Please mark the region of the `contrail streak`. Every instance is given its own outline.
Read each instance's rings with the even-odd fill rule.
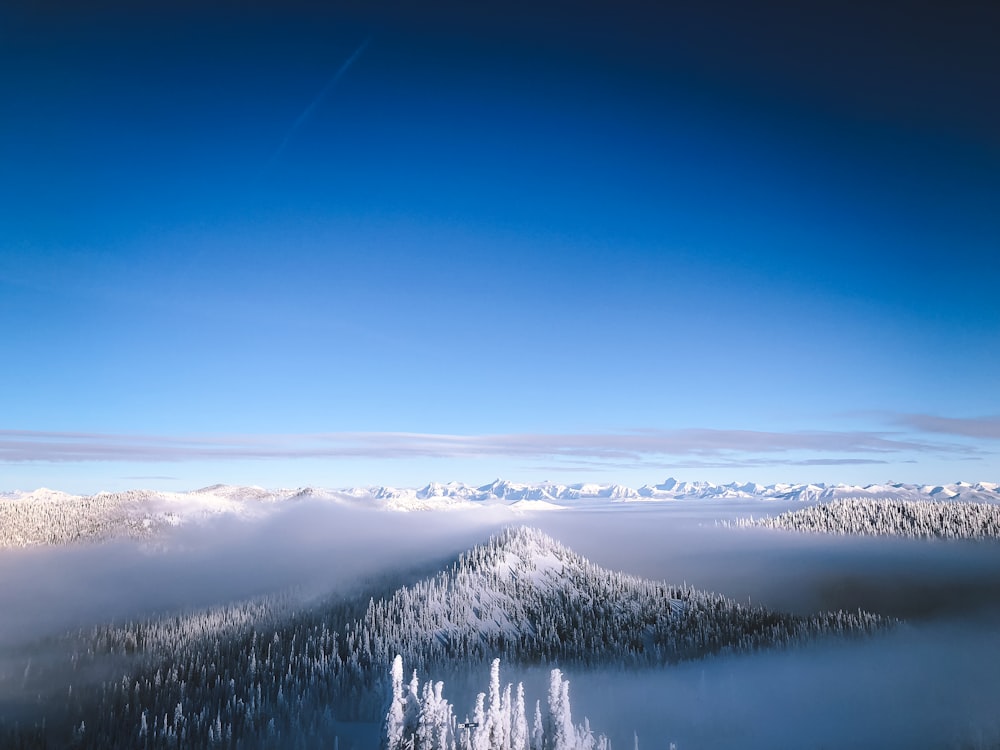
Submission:
[[[295,121],[270,159],[269,164],[273,165],[302,126],[331,92],[342,77],[365,50],[371,41],[371,37],[367,37],[333,75],[327,84],[305,109]]]

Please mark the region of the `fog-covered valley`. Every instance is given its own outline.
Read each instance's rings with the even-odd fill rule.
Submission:
[[[379,747],[387,697],[389,653],[359,660],[374,698],[360,698],[341,716],[328,692],[353,682],[347,666],[329,667],[329,657],[345,658],[353,647],[339,637],[371,627],[373,636],[406,646],[413,637],[372,625],[348,626],[364,619],[369,598],[392,601],[393,592],[434,575],[505,527],[529,524],[600,568],[680,586],[661,620],[652,604],[650,633],[676,639],[682,619],[700,610],[696,592],[717,592],[731,601],[741,641],[707,641],[693,650],[675,645],[654,657],[650,640],[623,653],[605,635],[593,658],[581,658],[571,633],[520,644],[487,639],[450,661],[413,645],[420,680],[441,680],[460,721],[474,712],[476,693],[484,690],[492,656],[503,656],[504,681],[524,681],[529,700],[544,699],[550,668],[558,665],[572,685],[573,718],[606,735],[614,747],[665,747],[673,740],[679,748],[772,747],[995,747],[1000,741],[994,714],[999,703],[1000,551],[997,543],[837,536],[727,526],[723,522],[789,510],[790,504],[716,500],[603,505],[515,515],[501,508],[402,514],[307,501],[255,519],[218,518],[175,528],[154,543],[127,540],[0,551],[0,715],[8,741],[29,747],[110,746],[96,731],[121,732],[117,746],[328,747]],[[184,662],[162,644],[190,651],[191,664],[202,664],[203,654],[232,653],[235,666],[251,654],[266,676],[263,652],[287,634],[321,632],[336,632],[325,658],[310,647],[275,656],[276,680],[287,670],[287,684],[305,685],[310,698],[297,710],[283,708],[279,722],[311,724],[311,735],[267,730],[268,697],[243,696],[257,713],[241,735],[198,734],[186,703],[190,740],[166,734],[154,743],[152,711],[145,735],[122,718],[136,715],[132,695],[151,702],[157,676]],[[827,611],[860,609],[888,619],[871,632],[813,635],[786,619],[782,644],[752,630],[751,612],[787,612],[803,618]],[[240,622],[174,629],[142,626],[137,644],[128,640],[129,622],[208,621],[217,604],[242,613]],[[539,603],[565,594],[569,618],[582,591],[578,573],[568,589],[566,561],[545,584]],[[175,688],[182,701],[195,701],[198,678],[192,673]],[[324,721],[316,720],[324,701],[335,707]],[[122,728],[98,714],[116,711]],[[108,685],[128,684],[120,699]],[[148,678],[151,692],[130,686]],[[219,716],[219,695],[206,715]],[[230,638],[236,651],[213,645]],[[173,711],[157,725],[175,725]],[[462,598],[450,587],[450,604]]]

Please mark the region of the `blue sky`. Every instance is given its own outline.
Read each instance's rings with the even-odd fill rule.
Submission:
[[[1000,69],[989,8],[958,4],[930,15],[899,5],[761,3],[754,11],[722,1],[653,12],[641,4],[381,5],[252,4],[224,6],[107,3],[85,12],[63,4],[12,3],[0,11],[0,270],[0,486],[88,491],[136,486],[180,489],[218,481],[272,485],[422,484],[430,480],[660,481],[667,476],[718,481],[1000,481],[1000,246],[1000,103],[989,95]]]

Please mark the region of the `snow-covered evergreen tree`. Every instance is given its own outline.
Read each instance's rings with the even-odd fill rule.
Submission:
[[[512,686],[508,685],[494,704],[494,699],[500,691],[499,661],[495,659],[491,664],[488,693],[478,692],[475,702],[469,744],[473,750],[528,750],[528,732],[523,685],[519,682],[514,699],[510,699]],[[535,718],[530,750],[608,750],[609,744],[605,735],[594,735],[587,718],[578,728],[573,726],[568,683],[559,669],[550,672],[548,731],[544,728],[540,701],[536,702]],[[443,684],[438,681],[432,691],[425,685],[420,713],[414,731],[404,727],[401,734],[396,731],[397,724],[387,721],[385,738],[388,750],[461,750],[465,743],[455,736],[453,714],[443,696]],[[392,678],[394,691],[402,682],[402,667],[398,659],[393,661]]]
[[[487,746],[491,748],[501,748],[503,743],[503,718],[501,702],[499,673],[500,659],[494,659],[491,664],[487,710],[482,731],[486,738]]]
[[[511,750],[528,750],[528,726],[525,705],[525,700],[523,683],[519,682],[517,686],[511,723],[511,731],[510,746]]]
[[[389,710],[386,719],[386,737],[388,750],[396,750],[401,747],[405,731],[405,701],[403,689],[403,674],[402,657],[398,654],[393,660],[391,672],[391,700]]]
[[[545,740],[544,725],[541,708],[541,701],[536,699],[531,738],[531,750],[545,750]]]
[[[576,750],[577,742],[577,735],[572,721],[571,708],[569,696],[569,682],[563,679],[561,670],[553,669],[550,674],[550,682],[548,696],[551,744],[552,750]]]
[[[481,692],[477,694],[473,717],[473,722],[475,726],[472,732],[472,750],[490,750],[488,728],[486,724],[485,700],[486,694]]]

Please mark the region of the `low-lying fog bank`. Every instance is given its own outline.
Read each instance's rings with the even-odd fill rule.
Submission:
[[[637,733],[640,748],[665,748],[673,741],[679,749],[802,750],[843,747],[874,750],[996,747],[1000,742],[1000,720],[995,709],[1000,703],[1000,642],[995,636],[1000,625],[1000,609],[978,619],[902,625],[899,629],[864,640],[835,640],[787,650],[717,657],[660,668],[629,671],[567,667],[563,674],[570,682],[574,722],[581,723],[586,715],[594,732],[606,734],[616,748],[631,748]],[[482,664],[474,674],[420,675],[445,681],[445,697],[454,703],[460,720],[473,710],[476,693],[483,690],[489,667]],[[545,708],[549,668],[501,665],[502,683],[523,681],[530,708],[539,699]]]
[[[251,521],[222,518],[199,525],[179,527],[156,548],[128,540],[84,545],[0,550],[0,647],[81,626],[227,602],[295,587],[311,593],[352,592],[373,578],[412,569],[429,571],[489,536],[509,515],[463,512],[402,514],[351,509],[320,503],[300,503],[265,519]]]
[[[639,734],[640,747],[664,747],[672,740],[680,748],[762,750],[848,747],[861,749],[995,747],[1000,743],[1000,677],[1000,643],[996,638],[1000,615],[990,619],[911,626],[863,642],[839,643],[683,664],[667,669],[627,675],[597,671],[571,676],[575,708],[588,715],[594,728],[610,735],[616,747],[631,747],[633,730]]]
[[[805,614],[826,609],[868,609],[888,616],[917,620],[973,614],[1000,601],[1000,543],[834,536],[756,529],[736,529],[717,526],[716,521],[744,515],[781,512],[787,506],[753,503],[673,503],[628,507],[619,511],[561,512],[536,516],[529,521],[599,565],[669,582],[686,582],[700,589],[716,591],[741,601],[751,600],[777,610]]]
[[[921,619],[977,610],[983,603],[1000,600],[1000,548],[988,542],[975,543],[829,536],[765,530],[723,528],[715,522],[743,515],[780,512],[784,504],[702,502],[617,505],[605,509],[544,512],[513,519],[508,513],[471,511],[399,514],[351,509],[319,503],[301,503],[262,521],[235,521],[228,519],[176,529],[164,547],[152,549],[130,542],[0,551],[0,646],[24,631],[33,636],[89,623],[234,600],[295,586],[319,592],[353,589],[366,579],[407,568],[427,569],[484,540],[494,530],[512,521],[535,525],[601,566],[669,582],[682,582],[774,608],[804,613],[830,608],[866,608],[894,616]]]
[[[596,510],[575,510],[529,514],[513,519],[508,513],[471,511],[399,514],[351,509],[319,503],[301,503],[262,521],[220,521],[176,529],[165,546],[152,549],[130,542],[0,551],[0,645],[83,625],[229,601],[294,587],[318,593],[353,590],[373,578],[406,570],[428,571],[483,540],[504,524],[521,522],[536,526],[601,566],[671,583],[683,582],[776,609],[804,613],[833,608],[863,608],[906,619],[952,617],[1000,600],[1000,548],[995,544],[829,536],[719,527],[715,522],[743,515],[781,512],[783,504],[702,502],[622,505]]]
[[[715,521],[786,509],[778,503],[671,502],[537,513],[519,519],[540,528],[598,565],[672,583],[682,582],[777,609],[800,613],[859,607],[909,620],[895,631],[866,641],[825,643],[788,651],[719,658],[634,673],[568,669],[577,721],[588,715],[595,730],[609,734],[616,747],[631,747],[634,730],[642,747],[663,747],[672,740],[681,748],[958,747],[982,740],[1000,744],[996,712],[1000,700],[1000,547],[996,544],[824,536],[718,526]],[[151,549],[132,543],[0,551],[0,702],[10,708],[26,699],[20,692],[28,643],[80,626],[221,603],[295,587],[307,593],[359,592],[377,578],[426,575],[512,521],[510,513],[470,511],[399,514],[351,509],[319,503],[300,503],[265,520],[179,528],[165,546]],[[457,706],[471,708],[486,676],[421,675],[446,680],[446,691]],[[504,665],[504,681],[526,679],[529,695],[545,700],[547,670]]]

